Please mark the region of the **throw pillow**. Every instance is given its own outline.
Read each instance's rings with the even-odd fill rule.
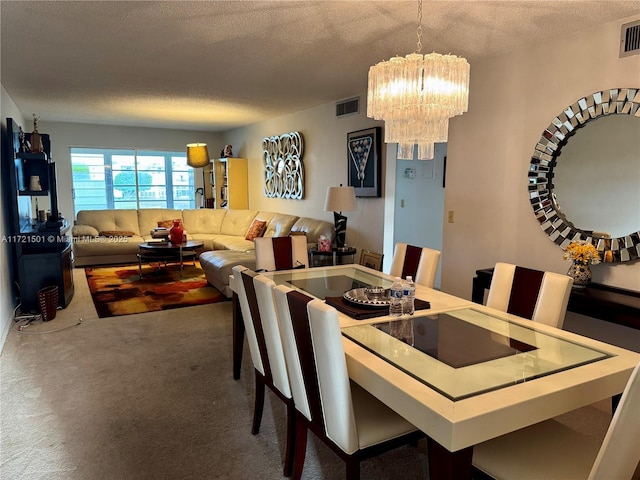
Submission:
[[[157,226],[160,228],[171,228],[173,225],[173,221],[171,220],[163,220],[157,222]]]
[[[135,235],[135,233],[131,231],[103,231],[99,232],[100,236],[113,237],[131,237]]]
[[[95,227],[88,225],[76,225],[72,227],[72,235],[75,237],[95,237],[99,236],[99,232]]]
[[[254,219],[246,234],[245,239],[251,241],[252,241],[257,237],[262,237],[266,229],[267,222],[262,220]]]

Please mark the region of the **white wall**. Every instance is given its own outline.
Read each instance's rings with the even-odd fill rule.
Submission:
[[[10,269],[11,259],[10,244],[3,240],[0,246],[0,351],[4,343],[5,339],[13,322],[13,310],[17,304],[14,293],[12,273]],[[6,118],[12,118],[24,127],[24,118],[13,101],[3,87],[1,87],[1,97],[0,101],[1,111],[1,123],[3,136],[6,130]],[[7,226],[8,219],[6,214],[7,210],[5,206],[5,193],[0,182],[0,204],[3,206],[0,209],[0,238],[5,239],[8,231]],[[2,162],[12,160],[2,155]]]
[[[72,182],[72,174],[70,158],[70,147],[116,147],[146,149],[186,151],[186,143],[203,142],[208,144],[210,154],[213,158],[220,151],[224,144],[217,133],[162,129],[97,125],[40,121],[38,125],[39,131],[50,135],[53,159],[56,163],[56,169],[58,184],[58,199],[59,209],[66,218],[72,219],[73,215]],[[202,170],[197,168],[196,179],[197,183],[196,187],[202,186]]]
[[[225,136],[225,142],[233,146],[234,155],[249,160],[249,205],[251,209],[280,212],[326,220],[333,223],[333,213],[323,211],[327,187],[348,183],[347,133],[381,125],[365,116],[366,92],[361,95],[361,113],[336,118],[334,102],[230,131]],[[262,138],[285,134],[293,131],[301,132],[304,142],[304,198],[300,200],[267,198],[264,193]],[[358,211],[342,213],[348,217],[346,243],[357,247],[382,252],[384,221],[384,198],[364,198],[357,198]],[[382,148],[382,167],[384,173],[386,148]],[[384,197],[385,187],[383,182],[382,190]]]
[[[569,266],[562,258],[562,250],[547,237],[534,217],[527,193],[527,171],[534,147],[542,132],[555,116],[582,97],[603,89],[621,87],[640,87],[640,55],[618,59],[620,26],[635,19],[631,18],[597,27],[581,33],[551,40],[513,53],[473,64],[471,68],[470,103],[468,112],[451,120],[448,147],[445,211],[455,210],[455,224],[444,223],[442,290],[470,299],[472,279],[476,270],[493,266],[498,261],[505,261],[544,270],[566,273]],[[618,264],[601,264],[593,267],[594,281],[640,291],[640,261]]]

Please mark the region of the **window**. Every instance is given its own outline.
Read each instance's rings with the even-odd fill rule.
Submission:
[[[119,149],[74,148],[70,148],[73,180],[73,194],[75,215],[80,210],[162,208],[186,209],[195,208],[195,196],[194,169],[187,165],[185,152],[150,151]]]

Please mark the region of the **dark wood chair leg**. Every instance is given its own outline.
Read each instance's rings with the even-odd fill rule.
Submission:
[[[351,457],[346,460],[346,480],[360,480],[360,460],[355,457]]]
[[[622,394],[619,394],[612,396],[611,400],[612,410],[612,416],[614,415],[622,396]]]
[[[293,400],[286,402],[287,412],[287,437],[284,470],[284,476],[289,477],[292,475],[295,455],[296,431],[295,418],[296,412]]]
[[[264,379],[260,373],[255,369],[255,395],[254,412],[252,429],[251,433],[255,435],[255,434],[259,433],[263,411],[265,394],[265,383]]]
[[[301,480],[306,453],[307,439],[307,427],[303,420],[296,418],[295,423],[295,445],[294,449],[295,453],[294,458],[292,480]],[[302,415],[296,412],[296,416]]]
[[[233,332],[232,336],[233,374],[233,379],[239,379],[240,375],[244,342],[244,336],[245,330],[238,295],[234,292],[232,296]]]

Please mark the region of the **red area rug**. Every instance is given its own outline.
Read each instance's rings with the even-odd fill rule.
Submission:
[[[196,265],[184,264],[182,278],[178,264],[170,264],[166,266],[144,265],[142,269],[143,276],[140,280],[138,265],[132,265],[109,267],[87,267],[85,271],[93,301],[100,318],[164,310],[219,302],[227,299],[218,290],[208,284],[203,271],[197,262]]]

